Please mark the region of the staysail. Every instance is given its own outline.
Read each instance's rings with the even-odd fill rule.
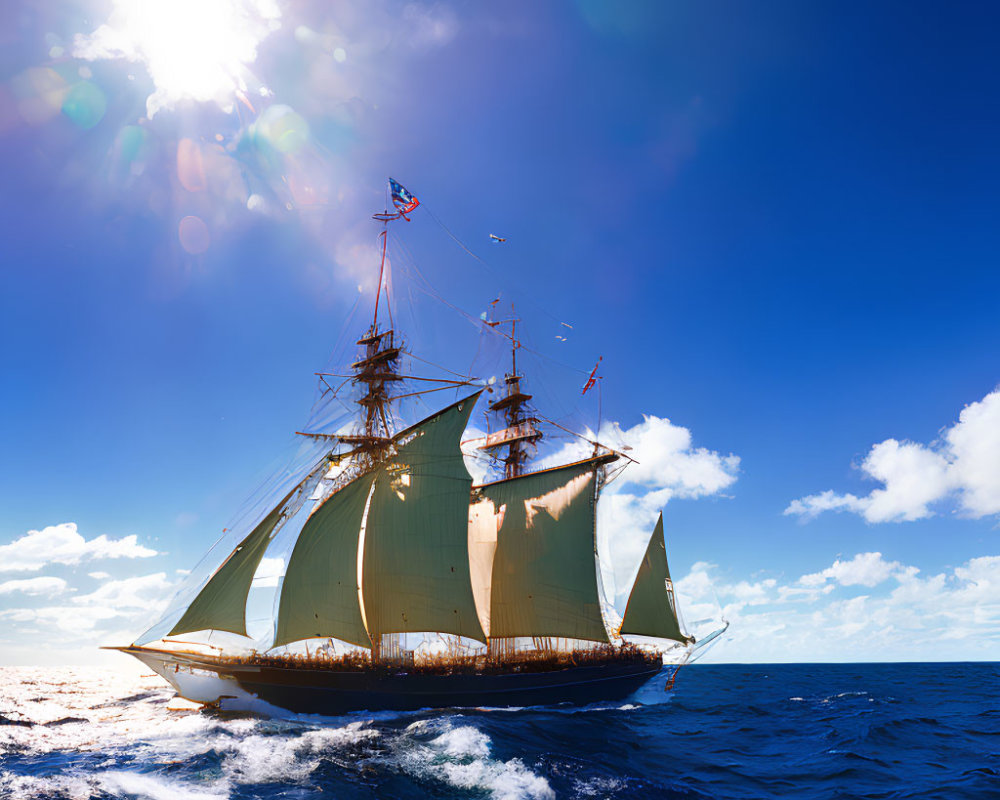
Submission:
[[[369,632],[373,638],[381,634],[436,631],[486,641],[477,613],[470,580],[468,544],[468,510],[472,479],[465,466],[460,441],[479,392],[431,416],[396,437],[402,443],[395,454],[378,469],[366,523],[362,573],[363,600]]]
[[[328,498],[307,520],[294,546],[282,584],[276,626],[275,647],[294,641],[316,637],[333,637],[356,645],[371,647],[371,642],[363,621],[358,593],[358,556],[359,530],[375,476],[373,471],[355,479]]]
[[[681,632],[676,611],[676,603],[666,555],[662,514],[661,513],[654,529],[628,600],[624,617],[619,633],[654,637],[674,640],[686,645],[694,641]]]
[[[247,600],[255,572],[278,528],[295,513],[329,467],[330,457],[326,456],[264,518],[238,545],[211,577],[167,635],[171,636],[202,630],[225,631],[247,636],[245,616]]]
[[[491,483],[478,488],[480,501],[474,504],[476,527],[483,531],[473,534],[485,542],[489,524],[490,503],[497,540],[491,573],[489,627],[490,637],[564,637],[604,642],[610,641],[602,616],[595,562],[595,516],[598,458]]]

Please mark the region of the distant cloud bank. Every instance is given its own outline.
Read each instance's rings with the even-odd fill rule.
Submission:
[[[1000,632],[1000,556],[980,556],[939,573],[923,576],[917,567],[886,559],[877,551],[835,560],[831,566],[786,582],[773,578],[727,584],[714,564],[699,561],[675,586],[687,619],[718,615],[720,606],[731,627],[718,652],[723,658],[738,661],[837,661],[994,659]]]

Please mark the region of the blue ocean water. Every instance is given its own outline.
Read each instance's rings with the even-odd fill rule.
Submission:
[[[0,668],[0,796],[7,798],[140,798],[154,800],[219,800],[229,798],[793,798],[1000,798],[1000,664],[798,665],[694,665],[683,669],[673,690],[665,693],[659,677],[625,703],[510,710],[472,710],[271,719],[239,714],[201,711],[181,701],[156,677],[112,674],[93,669]]]

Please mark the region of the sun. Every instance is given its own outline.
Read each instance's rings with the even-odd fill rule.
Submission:
[[[146,102],[149,116],[182,100],[213,101],[224,107],[231,106],[237,97],[247,92],[250,65],[256,60],[259,43],[280,26],[280,13],[275,0],[115,0],[113,10],[107,22],[88,36],[77,36],[73,54],[86,59],[121,58],[144,63],[156,88]]]

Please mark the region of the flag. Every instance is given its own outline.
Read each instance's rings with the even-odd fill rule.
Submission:
[[[587,391],[593,387],[598,379],[597,372],[600,364],[604,357],[599,357],[599,360],[591,372],[586,383],[583,388],[582,395],[585,395]]]
[[[419,204],[419,200],[414,196],[404,187],[392,178],[389,178],[389,183],[393,204],[400,214],[404,215],[413,211]]]

